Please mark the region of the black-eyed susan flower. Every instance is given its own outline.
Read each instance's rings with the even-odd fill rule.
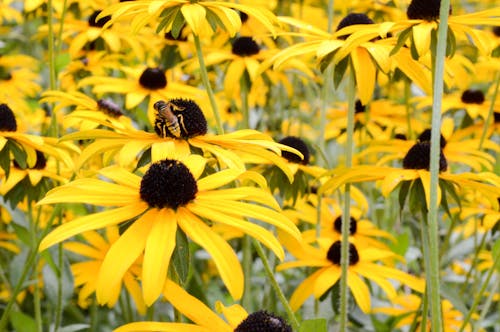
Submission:
[[[258,331],[275,332],[291,332],[292,328],[283,318],[263,310],[248,314],[246,310],[241,306],[237,304],[229,306],[225,306],[220,302],[216,302],[216,310],[224,315],[225,320],[209,308],[202,302],[188,293],[181,287],[172,281],[167,279],[163,293],[167,301],[171,303],[174,307],[193,322],[192,324],[185,323],[159,322],[147,321],[130,323],[117,328],[114,332],[160,331],[191,332],[207,332],[211,331],[224,332],[254,332]]]
[[[202,35],[214,31],[218,28],[228,32],[229,36],[233,36],[241,29],[241,19],[239,13],[240,11],[256,19],[266,27],[271,32],[275,31],[276,18],[272,12],[265,8],[224,1],[192,1],[176,0],[164,3],[148,0],[140,1],[126,2],[109,6],[103,11],[102,15],[112,15],[110,23],[120,20],[130,21],[131,26],[134,31],[138,31],[147,24],[153,23],[155,28],[157,23],[159,31],[171,32],[174,37],[178,36],[184,24],[188,25],[194,35]]]
[[[253,218],[275,226],[288,232],[293,237],[299,237],[298,230],[292,222],[277,211],[279,206],[272,196],[264,190],[254,187],[220,188],[235,181],[244,171],[235,169],[228,169],[201,178],[207,160],[197,155],[191,155],[181,161],[170,159],[161,159],[151,165],[142,177],[116,167],[104,168],[98,173],[114,182],[93,179],[80,179],[52,190],[38,204],[48,204],[64,202],[78,202],[101,206],[115,206],[116,208],[88,215],[61,225],[44,238],[40,246],[43,250],[76,234],[109,226],[136,219],[110,248],[102,264],[97,283],[97,298],[100,303],[112,302],[118,295],[118,287],[124,274],[144,251],[142,271],[142,288],[146,305],[150,305],[157,299],[166,280],[170,259],[176,243],[176,231],[178,227],[184,231],[188,237],[206,250],[212,257],[226,286],[233,297],[237,299],[243,295],[243,274],[238,260],[233,250],[204,220],[230,225],[257,239],[270,248],[278,257],[283,258],[285,252],[271,232],[244,219]]]
[[[347,284],[353,296],[360,309],[365,313],[371,312],[371,299],[369,287],[363,278],[373,281],[377,285],[392,299],[396,296],[396,288],[388,279],[395,280],[419,292],[423,292],[425,284],[423,280],[395,268],[378,264],[375,262],[396,256],[393,252],[377,248],[360,248],[349,242],[349,262]],[[308,267],[319,268],[300,283],[290,298],[290,306],[294,311],[299,309],[312,294],[316,298],[320,297],[339,281],[341,273],[340,258],[341,241],[337,241],[315,247],[306,244],[298,245],[287,237],[283,237],[283,242],[286,247],[290,246],[294,247],[293,251],[296,256],[297,260],[279,264],[276,270],[281,271],[286,269],[300,267]]]
[[[361,165],[350,168],[340,168],[331,171],[332,177],[326,181],[320,189],[320,192],[325,192],[337,188],[342,184],[369,181],[378,181],[383,195],[386,196],[391,192],[402,182],[407,181],[420,180],[423,187],[424,194],[425,202],[429,207],[430,191],[430,174],[429,170],[430,154],[430,141],[422,141],[415,144],[409,149],[403,159],[402,168],[372,166],[368,165]],[[496,200],[500,193],[500,177],[492,172],[471,173],[467,172],[456,174],[447,171],[448,167],[448,161],[441,150],[439,164],[439,176],[440,180],[445,181],[452,185],[455,189],[464,191],[471,190],[481,191],[490,200]],[[438,188],[438,202],[441,202],[441,188]]]
[[[65,243],[64,248],[69,251],[85,258],[71,264],[71,270],[73,274],[75,287],[78,287],[78,305],[83,308],[89,307],[90,298],[96,291],[98,275],[107,252],[113,243],[117,241],[120,237],[118,227],[114,226],[106,227],[105,237],[94,230],[82,234],[82,238],[87,243],[78,242],[74,241]],[[130,267],[123,275],[123,282],[117,287],[120,291],[122,284],[133,299],[138,312],[144,316],[146,308],[138,279],[141,273],[141,257],[130,266]],[[106,304],[110,307],[114,306],[115,302],[109,302]]]

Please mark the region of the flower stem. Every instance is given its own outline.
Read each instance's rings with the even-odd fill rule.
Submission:
[[[341,222],[342,237],[341,246],[341,268],[340,291],[340,331],[347,331],[348,317],[348,283],[349,251],[349,237],[350,215],[350,185],[349,183],[345,185],[344,202],[344,207]],[[355,98],[355,80],[353,67],[351,65],[351,70],[349,74],[349,78],[347,95],[348,101],[347,134],[347,138],[345,150],[345,164],[346,168],[352,167],[354,147],[354,120]]]
[[[253,239],[253,244],[257,254],[260,257],[267,275],[272,287],[276,293],[286,312],[290,323],[292,326],[293,331],[299,331],[299,324],[297,319],[286,298],[281,290],[278,283],[275,278],[272,269],[271,269],[267,258],[261,245],[257,240]]]
[[[488,130],[491,122],[492,122],[493,113],[494,113],[495,104],[499,89],[500,85],[500,72],[498,72],[497,71],[495,83],[496,82],[492,97],[492,100],[489,109],[488,115],[486,119],[485,120],[484,126],[480,139],[479,147],[478,150],[481,150],[487,135]]]
[[[244,273],[244,292],[242,302],[244,308],[249,311],[253,311],[253,307],[251,293],[251,278],[252,258],[252,254],[251,245],[250,241],[249,236],[245,235],[242,239],[243,253],[243,262],[242,262]]]
[[[217,129],[217,134],[223,134],[224,132],[220,115],[216,101],[215,96],[209,81],[207,69],[204,60],[200,40],[198,35],[194,35],[194,40],[195,46],[200,68],[200,72],[202,80],[206,90],[209,97],[210,103],[215,117]]]
[[[449,11],[450,5],[450,0],[442,0],[440,8],[440,16],[433,68],[433,97],[431,135],[430,178],[430,203],[428,209],[429,256],[424,258],[429,260],[429,264],[430,270],[426,273],[430,296],[431,318],[431,330],[435,332],[442,331],[442,320],[440,294],[439,240],[438,227],[438,192],[439,170],[441,118],[442,98],[444,86],[444,82],[443,78],[444,72]]]

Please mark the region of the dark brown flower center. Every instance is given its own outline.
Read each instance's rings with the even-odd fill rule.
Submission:
[[[147,89],[152,90],[164,89],[167,85],[167,81],[165,73],[162,69],[158,68],[153,68],[149,67],[144,70],[139,79],[140,85]]]
[[[360,13],[350,13],[341,20],[338,25],[336,31],[338,31],[345,27],[353,25],[364,24],[372,24],[375,22],[369,18],[366,14]],[[337,38],[345,40],[350,35],[342,35]]]
[[[342,216],[338,216],[334,221],[333,227],[335,231],[336,231],[341,234],[342,232]],[[357,229],[357,221],[355,218],[351,217],[350,216],[349,233],[351,235],[352,235],[356,233]]]
[[[332,262],[332,263],[340,266],[341,262],[341,241],[337,241],[332,244],[327,253],[327,259]],[[358,261],[359,263],[359,255],[357,250],[354,244],[350,243],[349,244],[349,265],[355,265]]]
[[[430,141],[425,141],[423,142],[418,142],[410,148],[403,160],[403,168],[408,169],[422,169],[429,170],[430,164]],[[441,149],[440,153],[439,166],[439,172],[446,171],[447,167],[447,161]]]
[[[407,17],[410,19],[420,19],[424,20],[429,21],[437,20],[439,18],[440,4],[440,0],[412,0],[407,10]],[[451,12],[451,6],[450,9]]]
[[[366,110],[366,106],[362,104],[360,100],[356,100],[355,105],[355,114],[360,113],[364,113]]]
[[[297,137],[291,136],[287,136],[279,141],[278,143],[291,147],[301,152],[305,159],[301,159],[301,157],[291,152],[287,151],[282,151],[282,157],[293,163],[299,163],[304,165],[308,165],[310,156],[309,150],[305,142],[301,139]]]
[[[176,209],[180,206],[184,206],[194,199],[198,190],[196,181],[189,169],[182,163],[176,160],[167,159],[152,164],[148,170],[143,176],[140,187],[140,198],[144,201],[151,207],[156,208],[167,208]]]
[[[256,41],[251,37],[245,36],[243,37],[239,37],[234,40],[232,44],[232,53],[234,54],[242,57],[247,56],[251,56],[259,53],[260,52],[260,48]]]
[[[94,27],[102,28],[111,18],[111,16],[109,15],[103,17],[96,21],[97,17],[101,12],[101,10],[97,10],[92,13],[88,19],[88,22],[89,26]]]
[[[157,101],[155,104],[156,113],[155,114],[155,131],[159,137],[184,138],[186,139],[201,135],[205,135],[207,132],[207,121],[200,107],[192,100],[177,98],[167,102],[161,101]]]
[[[248,315],[234,330],[234,332],[292,332],[292,328],[287,323],[284,319],[276,315],[267,312],[263,310],[261,310]]]
[[[431,129],[426,129],[418,136],[417,140],[421,142],[430,142],[431,138]],[[447,142],[443,135],[441,133],[440,136],[440,147],[443,148],[446,146]]]
[[[492,28],[492,31],[495,36],[500,37],[500,26],[496,26]]]
[[[116,118],[123,115],[123,112],[119,106],[112,101],[111,100],[103,99],[99,99],[97,102],[98,109],[107,115]]]
[[[480,104],[484,103],[485,99],[484,93],[482,91],[478,90],[470,90],[470,89],[464,91],[461,96],[461,100],[463,103],[472,104]]]
[[[17,124],[15,116],[12,110],[6,105],[8,104],[0,104],[0,131],[8,131],[13,132],[17,130]]]

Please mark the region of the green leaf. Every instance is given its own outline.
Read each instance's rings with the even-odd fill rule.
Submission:
[[[440,285],[440,290],[444,298],[445,298],[451,302],[456,309],[460,311],[464,316],[468,313],[468,309],[466,305],[463,300],[464,299],[457,291],[455,287],[449,287],[455,285],[450,285],[446,283],[442,282]]]
[[[390,56],[394,55],[395,54],[399,51],[399,49],[405,45],[406,41],[410,36],[412,32],[412,27],[409,27],[401,32],[398,37],[397,43],[391,51],[389,55]]]
[[[70,62],[71,61],[71,57],[69,53],[65,52],[61,52],[60,54],[59,52],[55,59],[55,64],[56,72],[58,73],[65,69]]]
[[[10,144],[6,143],[3,148],[0,152],[0,167],[4,170],[5,174],[5,177],[8,178],[10,171],[10,163],[11,165],[10,152],[9,145]]]
[[[410,211],[413,215],[417,215],[420,213],[427,214],[427,209],[425,197],[425,192],[421,180],[417,178],[417,180],[412,181],[409,197],[409,207]]]
[[[341,82],[344,76],[348,66],[349,62],[349,57],[346,57],[340,61],[334,68],[334,72],[333,77],[335,89],[337,89]]]
[[[446,56],[451,58],[452,57],[454,56],[456,49],[456,40],[455,35],[452,29],[448,26],[447,36],[446,51]]]
[[[63,254],[62,261],[62,269],[59,265],[56,270],[49,265],[45,265],[42,270],[43,276],[43,285],[44,293],[48,301],[53,305],[57,305],[59,296],[61,296],[63,307],[68,303],[72,296],[74,287],[73,277],[68,260],[63,251],[59,251],[59,246],[55,246],[49,249],[49,253],[53,260],[57,265],[59,261],[59,254]]]
[[[10,318],[11,323],[14,329],[14,331],[21,332],[36,332],[37,330],[37,325],[34,319],[30,316],[18,311],[15,311],[11,313]]]
[[[391,250],[392,251],[396,254],[403,256],[406,254],[408,249],[410,245],[410,235],[407,233],[403,233],[396,236],[396,242],[394,243],[391,242],[389,246],[390,246]]]
[[[191,259],[189,247],[189,242],[187,237],[185,233],[178,227],[176,234],[176,246],[172,255],[172,265],[182,285],[186,284],[188,280],[191,264]]]
[[[458,206],[461,211],[461,200],[456,190],[456,189],[455,185],[451,182],[445,180],[441,180],[439,181],[440,187],[442,184],[443,191],[445,191],[449,194],[450,194],[453,199]]]
[[[410,45],[410,50],[411,56],[413,60],[418,61],[419,57],[418,50],[417,50],[414,42],[412,37],[412,41]]]
[[[172,26],[171,32],[172,36],[176,39],[179,38],[181,31],[185,24],[185,20],[180,10],[178,10],[176,15],[173,21]]]
[[[403,181],[400,186],[399,194],[398,201],[399,199],[400,213],[404,208],[405,203],[409,192],[410,186],[411,188],[412,181]]]
[[[205,18],[209,23],[212,28],[213,31],[217,31],[217,26],[219,26],[222,30],[226,30],[226,28],[224,24],[218,16],[219,15],[214,14],[211,10],[207,8],[206,11],[206,18]]]
[[[13,222],[11,224],[14,229],[15,233],[20,240],[29,247],[31,244],[31,238],[29,230],[23,226],[17,224]]]
[[[71,324],[58,329],[59,332],[73,332],[85,330],[88,330],[90,326],[89,324]]]
[[[303,321],[300,326],[299,332],[327,332],[327,323],[326,319],[322,318],[318,318],[316,319],[311,319]]]
[[[14,157],[14,159],[18,164],[20,168],[25,169],[27,168],[27,155],[23,148],[13,141],[10,140],[6,143],[9,144],[9,148],[12,153]]]

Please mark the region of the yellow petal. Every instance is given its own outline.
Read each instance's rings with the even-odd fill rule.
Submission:
[[[196,3],[188,3],[181,6],[181,11],[186,22],[189,26],[195,35],[200,35],[201,31],[201,27],[203,26],[203,21],[205,20],[206,12],[204,7]]]
[[[430,205],[430,189],[431,191],[430,184],[430,172],[426,170],[419,170],[417,171],[421,180],[425,194],[425,198],[427,209],[429,209]],[[437,205],[439,205],[441,201],[441,190],[438,184],[437,189]]]
[[[47,235],[42,241],[39,248],[39,251],[43,251],[49,247],[73,236],[88,231],[102,228],[119,223],[123,221],[128,220],[142,213],[145,208],[145,203],[140,203],[122,207],[84,216],[63,224]]]
[[[222,313],[232,328],[236,328],[240,323],[248,317],[248,314],[245,309],[241,306],[237,304],[232,305],[227,307],[222,304],[224,303],[217,301],[215,305],[218,312]]]
[[[351,273],[348,275],[347,282],[350,290],[357,303],[360,308],[364,313],[368,313],[371,308],[371,304],[370,293],[368,287],[361,279],[356,273]]]
[[[313,293],[314,287],[319,276],[322,275],[325,269],[320,269],[312,274],[308,277],[296,288],[291,297],[289,303],[293,311],[297,311],[302,305]]]
[[[315,298],[319,298],[321,296],[329,289],[339,280],[341,273],[340,267],[332,265],[321,270],[319,271],[324,271],[316,278],[313,289]]]
[[[422,23],[412,26],[413,38],[414,44],[419,56],[423,56],[430,50],[431,38],[431,34],[432,30],[436,28],[435,22],[422,21]]]
[[[146,242],[143,262],[142,279],[142,284],[144,295],[144,299],[147,306],[151,306],[161,293],[167,274],[170,259],[176,244],[176,232],[177,228],[176,217],[174,213],[167,209],[160,209],[154,218],[154,222]]]
[[[245,63],[244,59],[238,57],[238,58],[232,61],[227,68],[225,77],[224,82],[224,90],[228,98],[232,98],[236,89],[236,88],[240,86],[240,79],[244,73],[245,67]]]
[[[209,190],[223,186],[235,180],[239,175],[243,173],[243,171],[238,169],[226,169],[210,175],[198,180],[197,184],[200,191],[204,191]]]
[[[190,212],[185,208],[178,209],[178,224],[190,239],[205,249],[211,256],[220,274],[223,281],[231,295],[235,299],[240,299],[243,293],[243,285],[244,281],[243,274],[238,258],[229,244],[211,229],[201,220]]]
[[[183,323],[149,322],[133,322],[135,323],[130,323],[113,330],[113,332],[177,332],[209,332],[214,331],[209,328],[197,326],[192,324]]]
[[[359,98],[363,105],[367,105],[370,101],[375,87],[376,75],[376,68],[367,50],[361,47],[352,50],[351,57],[355,72],[357,89]]]

